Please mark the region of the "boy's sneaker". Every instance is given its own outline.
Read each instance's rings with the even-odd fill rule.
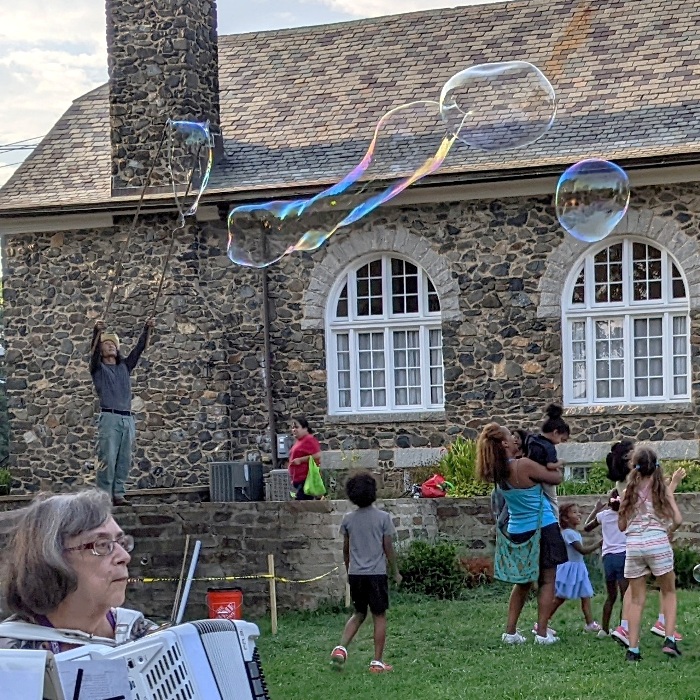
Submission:
[[[600,639],[607,638],[610,634],[603,629],[600,629],[597,634],[596,637]]]
[[[548,635],[543,637],[539,635],[535,635],[534,640],[536,644],[547,645],[554,644],[559,641],[558,637],[552,635]]]
[[[677,646],[676,641],[672,639],[667,637],[664,642],[662,649],[662,652],[666,654],[671,657],[677,657],[681,656],[681,653]]]
[[[667,637],[666,636],[665,625],[662,624],[657,620],[650,630],[654,634],[663,638]],[[683,641],[683,637],[677,630],[674,635],[675,641]]]
[[[389,672],[393,671],[393,667],[390,665],[378,660],[373,660],[369,667],[369,671],[373,673],[382,673]]]
[[[522,644],[526,642],[526,638],[518,631],[513,634],[503,633],[501,638],[502,642],[507,644],[512,645]]]
[[[343,667],[347,659],[347,651],[345,647],[341,646],[336,646],[333,650],[331,654],[331,663],[333,667],[339,670]]]
[[[556,630],[553,629],[549,627],[547,627],[547,636],[551,636],[556,637],[558,636]],[[538,624],[536,621],[533,626],[532,633],[535,635],[539,634],[538,633]]]
[[[597,621],[594,621],[590,623],[585,625],[584,630],[584,631],[589,632],[597,632],[595,633],[602,631],[602,627],[600,625]]]
[[[611,637],[624,646],[629,648],[629,640],[628,631],[621,626],[619,626],[611,632]]]
[[[642,660],[641,654],[639,652],[635,652],[631,651],[628,649],[626,653],[625,660],[628,662],[638,662]]]

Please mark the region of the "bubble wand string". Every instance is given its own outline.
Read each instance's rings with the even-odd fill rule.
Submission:
[[[149,186],[155,166],[158,161],[165,139],[167,133],[166,126],[164,126],[158,146],[145,180],[141,190],[139,201],[125,242],[123,246],[115,268],[115,273],[102,316],[102,320],[106,320],[108,314],[113,300],[116,284],[120,277],[125,253],[128,248],[131,237],[135,229],[143,204],[147,187]]]

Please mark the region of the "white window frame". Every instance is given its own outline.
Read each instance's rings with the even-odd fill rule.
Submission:
[[[635,237],[627,237],[623,239],[608,240],[588,250],[574,265],[564,286],[562,302],[563,388],[564,406],[578,406],[633,405],[662,403],[690,403],[692,378],[690,358],[690,344],[689,285],[681,264],[657,242]],[[664,391],[661,396],[634,396],[634,320],[662,318],[662,347]],[[621,320],[623,328],[624,391],[622,397],[596,398],[595,353],[595,323],[599,320]],[[632,251],[634,243],[649,245],[661,251],[662,279],[662,295],[660,300],[633,301]],[[594,258],[600,251],[622,242],[622,268],[623,302],[595,303]],[[674,376],[673,318],[683,316],[686,324],[686,394],[673,394]],[[584,399],[574,397],[572,330],[575,321],[583,321],[585,325],[586,394]],[[679,271],[685,287],[685,298],[674,300],[672,296],[672,263]],[[585,265],[584,304],[572,304],[572,296],[582,265]]]
[[[444,366],[441,352],[440,367],[442,374],[442,401],[438,404],[431,403],[431,388],[436,387],[431,381],[430,330],[442,330],[442,312],[428,312],[428,275],[421,265],[407,257],[396,253],[373,253],[362,257],[352,263],[333,285],[326,308],[326,359],[329,415],[368,415],[384,413],[409,413],[440,411],[444,410]],[[421,403],[412,405],[397,405],[395,401],[393,331],[419,331]],[[358,334],[365,332],[384,332],[384,367],[386,402],[384,406],[360,407]],[[414,313],[392,314],[391,263],[392,258],[402,260],[417,267],[419,310]],[[381,315],[357,316],[356,292],[357,288],[356,273],[362,267],[378,259],[382,260],[383,311]],[[336,339],[339,334],[348,334],[349,341],[351,406],[342,408],[339,403],[338,367]],[[347,291],[348,319],[336,318],[335,314],[340,294],[347,283]]]

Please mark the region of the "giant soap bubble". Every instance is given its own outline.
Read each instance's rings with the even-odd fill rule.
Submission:
[[[500,151],[532,143],[542,137],[552,126],[556,112],[556,99],[554,89],[546,77],[535,65],[522,61],[512,61],[477,65],[462,71],[450,78],[442,89],[440,97],[440,111],[449,133],[454,135],[465,144],[484,151]]]
[[[629,180],[624,170],[615,164],[608,161],[597,159],[588,159],[579,162],[567,169],[559,179],[556,190],[555,202],[557,218],[564,229],[577,239],[589,243],[600,241],[610,234],[626,213],[630,196]]]
[[[452,77],[443,87],[439,101],[419,100],[391,108],[378,122],[364,156],[352,170],[334,185],[311,197],[295,200],[273,201],[237,206],[229,212],[227,223],[229,259],[236,264],[246,267],[263,268],[296,251],[311,251],[318,248],[339,229],[353,224],[424,177],[438,170],[457,140],[484,151],[498,151],[531,143],[543,136],[552,125],[556,109],[556,99],[551,84],[534,65],[517,61],[475,66]]]
[[[192,216],[196,213],[200,199],[208,184],[213,163],[214,142],[209,122],[200,122],[168,120],[166,127],[166,133],[168,137],[167,156],[174,198],[180,217],[180,226],[184,225],[185,218]]]

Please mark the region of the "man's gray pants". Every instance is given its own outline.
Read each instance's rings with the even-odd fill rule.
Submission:
[[[123,496],[131,465],[133,444],[135,439],[135,422],[133,416],[126,416],[112,413],[102,412],[99,417],[97,454],[98,458],[97,487],[114,496]]]

